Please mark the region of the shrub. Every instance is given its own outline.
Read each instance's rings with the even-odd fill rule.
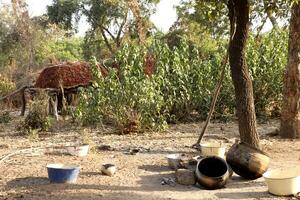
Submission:
[[[222,40],[217,49],[204,58],[202,50],[190,45],[183,40],[179,45],[170,47],[165,43],[155,39],[148,49],[133,45],[126,45],[115,55],[115,62],[119,64],[118,68],[111,68],[107,77],[102,77],[96,66],[96,60],[93,60],[93,87],[82,90],[80,105],[77,111],[77,115],[84,124],[92,124],[109,120],[115,124],[123,132],[129,132],[133,130],[158,129],[166,127],[166,123],[188,120],[191,114],[196,113],[203,119],[208,113],[211,101],[212,94],[220,74],[220,63],[226,51]],[[247,60],[253,80],[256,111],[259,116],[273,116],[280,108],[282,82],[282,76],[286,63],[287,41],[287,32],[280,30],[276,30],[262,36],[259,42],[251,35],[247,52]],[[227,69],[225,77],[217,103],[214,115],[215,119],[227,120],[235,115],[235,97],[229,69]],[[145,62],[145,58],[151,54],[151,64],[155,60],[155,67],[146,68],[149,62]],[[150,72],[155,71],[152,76]]]
[[[9,79],[5,77],[1,77],[1,73],[0,75],[0,97],[4,97],[4,96],[9,94],[14,91],[16,87],[14,82]],[[5,107],[11,106],[15,103],[12,98],[11,100],[9,97],[9,99],[5,99],[5,100],[0,102],[1,108],[2,106]]]
[[[14,90],[15,90],[15,83],[9,79],[5,77],[1,77],[1,73],[0,76],[0,97],[4,96],[8,94]]]
[[[93,87],[87,89],[82,92],[81,99],[78,109],[78,117],[82,120],[83,124],[93,124],[100,121],[108,120],[118,127],[121,132],[125,133],[147,128],[159,128],[165,125],[164,119],[159,112],[162,110],[163,100],[162,96],[159,90],[157,90],[157,84],[152,79],[145,75],[142,68],[143,62],[143,57],[137,53],[135,59],[130,60],[133,61],[128,63],[123,59],[129,55],[127,55],[122,53],[118,55],[118,59],[125,61],[119,71],[120,77],[118,79],[117,72],[113,69],[110,70],[108,76],[105,78],[102,77],[96,66],[96,60],[92,61],[94,81]],[[131,49],[135,51],[139,49]]]
[[[6,111],[0,114],[0,123],[9,123],[7,122],[11,121],[12,118],[11,117],[9,112],[7,111]]]
[[[247,53],[247,60],[253,79],[254,95],[256,112],[259,117],[278,116],[281,106],[282,94],[283,78],[284,72],[287,62],[287,54],[288,50],[287,46],[288,42],[288,32],[284,30],[278,29],[274,29],[273,31],[266,33],[259,39],[255,38],[252,34],[250,37]]]
[[[30,103],[29,108],[29,112],[25,119],[24,123],[23,128],[29,132],[36,129],[46,131],[50,128],[51,124],[51,120],[48,116],[48,95],[40,90],[40,93],[36,96],[35,96],[33,101],[31,102]]]
[[[152,75],[147,75],[149,70],[145,68],[145,64],[149,64],[145,60],[149,54],[149,50],[136,46],[125,45],[117,54],[115,58],[117,63],[119,63],[119,69],[110,69],[108,77],[103,78],[96,67],[95,59],[92,64],[93,68],[94,80],[93,87],[83,90],[80,104],[78,108],[78,116],[84,124],[91,124],[108,119],[112,122],[123,132],[129,132],[134,130],[155,129],[160,129],[165,127],[167,122],[170,122],[184,119],[195,110],[205,116],[208,111],[210,98],[209,93],[214,87],[213,83],[219,73],[215,67],[221,58],[220,54],[213,55],[211,59],[203,61],[199,59],[199,52],[196,50],[191,51],[187,43],[183,43],[178,47],[169,48],[166,44],[156,41],[151,47],[151,54],[155,56],[156,63],[155,68],[150,70],[156,72]]]
[[[70,37],[71,38],[65,37],[63,37],[58,39],[52,38],[50,39],[52,40],[47,40],[39,46],[37,48],[35,52],[35,59],[37,63],[38,64],[42,64],[46,63],[50,60],[53,59],[59,61],[78,61],[83,60],[83,49],[82,51],[83,40],[82,38]]]

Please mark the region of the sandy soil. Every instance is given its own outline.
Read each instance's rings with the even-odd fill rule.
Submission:
[[[162,199],[190,200],[197,199],[296,199],[296,197],[277,197],[267,193],[267,187],[262,178],[252,181],[245,180],[236,175],[228,182],[225,188],[217,190],[206,190],[198,185],[194,186],[183,186],[178,184],[174,186],[161,184],[162,178],[174,178],[174,172],[168,168],[165,155],[171,153],[184,153],[188,155],[198,155],[196,151],[189,147],[195,142],[199,128],[203,124],[181,124],[172,126],[166,131],[140,134],[124,135],[108,134],[111,130],[104,127],[88,130],[91,136],[93,146],[109,145],[114,149],[110,151],[98,150],[91,151],[87,157],[83,158],[60,154],[24,153],[13,155],[4,161],[0,163],[0,199],[58,199],[72,200],[79,199],[103,199],[108,200],[128,199],[133,200],[142,199],[146,200],[151,199],[157,200]],[[55,129],[50,132],[41,135],[38,140],[19,135],[15,127],[20,123],[21,117],[15,117],[13,121],[8,124],[0,124],[0,160],[4,156],[17,150],[35,147],[57,146],[78,141],[80,129],[73,126],[68,123],[57,123]],[[265,134],[275,131],[279,125],[278,121],[273,121],[268,123],[260,124],[259,129],[263,148],[270,154],[272,159],[270,168],[300,166],[300,140],[283,140],[276,137],[271,137]],[[47,178],[46,164],[58,162],[65,163],[80,164],[82,168],[76,184],[50,184]],[[222,142],[228,147],[233,144],[238,135],[237,123],[231,122],[226,124],[218,123],[213,123],[209,128],[204,140],[217,140]],[[117,165],[118,169],[117,173],[111,177],[105,176],[100,173],[100,167],[102,163],[112,163]],[[135,155],[128,155],[127,152],[133,148],[140,148],[141,152]],[[223,137],[229,138],[227,140],[219,139]]]

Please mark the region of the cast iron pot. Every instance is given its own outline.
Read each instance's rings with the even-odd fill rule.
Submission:
[[[266,172],[268,168],[270,161],[270,159],[266,153],[245,143],[241,142],[242,143],[237,143],[232,146],[229,150],[226,156],[226,160],[227,162],[235,173],[246,179],[254,180],[262,176],[262,174]]]
[[[229,168],[225,160],[219,157],[215,156],[208,156],[198,161],[196,169],[196,176],[198,183],[207,189],[218,189],[224,187],[224,186],[229,178],[230,177]]]

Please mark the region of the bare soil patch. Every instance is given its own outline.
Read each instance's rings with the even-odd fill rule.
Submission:
[[[187,199],[294,199],[296,197],[277,197],[267,193],[267,187],[262,178],[250,182],[234,175],[225,188],[217,190],[206,190],[199,186],[185,186],[177,184],[173,186],[160,184],[163,178],[174,178],[176,173],[168,168],[165,155],[171,153],[182,153],[196,156],[198,152],[190,147],[197,139],[199,129],[203,124],[185,124],[171,125],[167,131],[128,135],[107,134],[111,131],[106,127],[89,129],[95,148],[105,144],[110,146],[110,150],[100,149],[91,151],[87,157],[83,158],[60,154],[33,154],[29,153],[17,154],[0,163],[0,199],[63,199],[67,200],[84,199],[132,199],[174,199],[178,200]],[[23,118],[15,116],[13,121],[8,124],[0,124],[0,157],[21,149],[36,147],[57,146],[77,142],[81,128],[68,123],[58,123],[55,130],[41,135],[37,141],[31,141],[26,137],[17,134],[15,127]],[[300,140],[285,140],[266,135],[275,131],[279,125],[277,120],[259,125],[259,131],[263,148],[269,153],[272,159],[270,168],[300,166]],[[46,164],[58,162],[80,164],[82,168],[77,184],[50,184],[47,178]],[[216,140],[222,142],[228,147],[232,145],[238,136],[238,129],[236,122],[224,123],[213,123],[209,128],[204,140]],[[112,163],[117,165],[118,169],[117,173],[112,177],[101,175],[100,170],[102,163]],[[128,154],[130,149],[139,148],[140,152],[135,155]]]

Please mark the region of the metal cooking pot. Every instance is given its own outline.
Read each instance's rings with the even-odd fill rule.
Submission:
[[[226,158],[227,162],[235,173],[246,179],[250,179],[251,180],[256,179],[262,176],[262,174],[266,172],[268,168],[270,161],[270,159],[268,155],[264,152],[245,143],[241,142],[242,143],[237,143],[232,146],[227,153]]]
[[[210,156],[202,159],[198,161],[196,169],[196,176],[198,183],[207,189],[218,189],[223,187],[226,183],[230,176],[229,167],[224,159],[221,158],[216,156]]]

